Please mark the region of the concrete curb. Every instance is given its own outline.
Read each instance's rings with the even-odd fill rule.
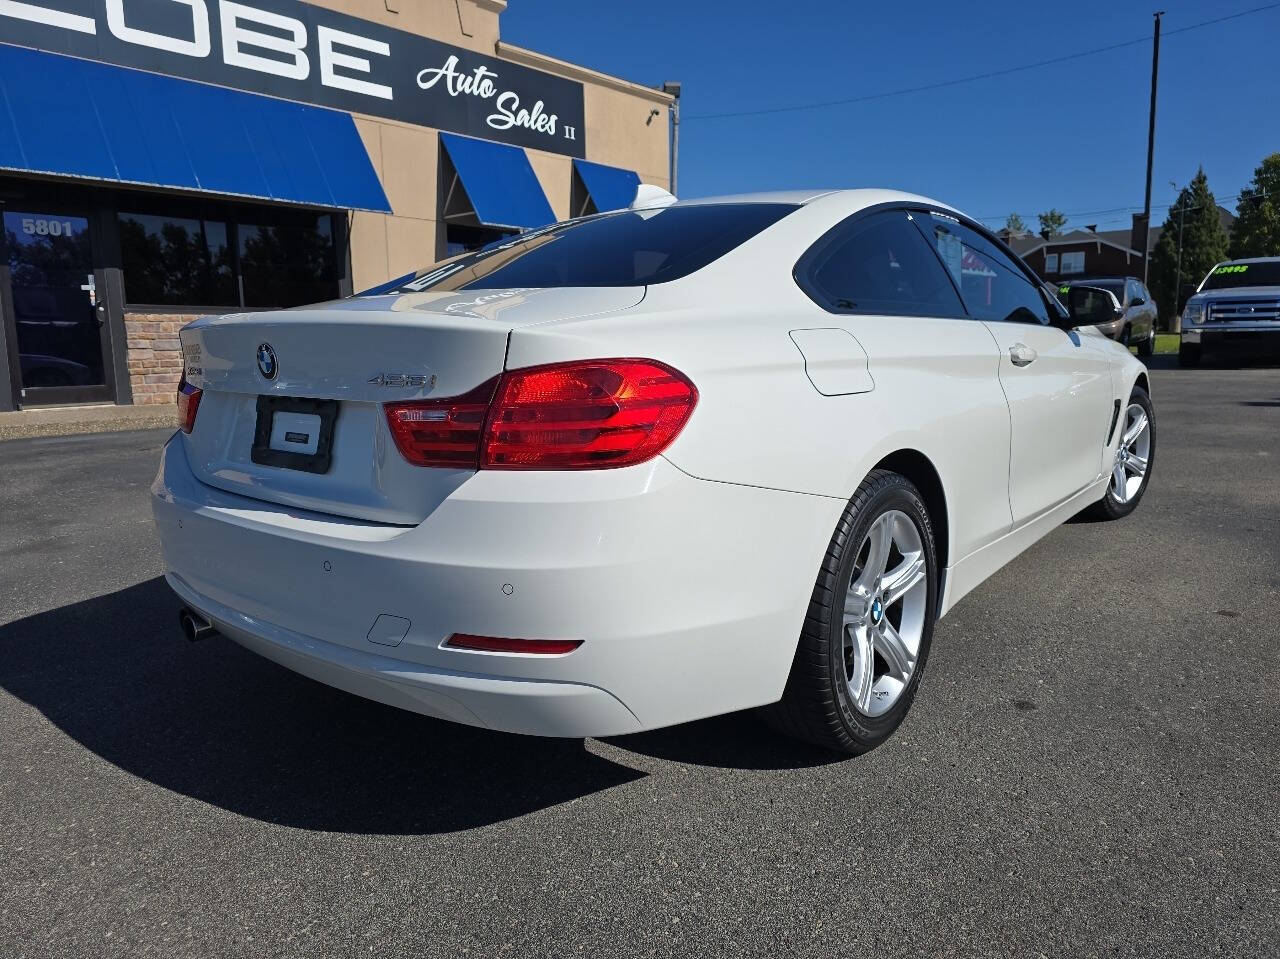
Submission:
[[[175,406],[170,404],[140,406],[112,406],[25,410],[11,413],[0,413],[0,441],[36,437],[62,436],[127,431],[169,427],[176,428],[177,416]]]

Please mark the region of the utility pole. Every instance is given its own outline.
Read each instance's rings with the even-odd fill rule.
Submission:
[[[673,195],[678,196],[677,187],[680,111],[680,100],[682,84],[678,82],[664,82],[662,90],[673,97],[671,108],[671,130],[669,184],[669,192]]]
[[[1175,318],[1181,318],[1181,305],[1180,301],[1181,293],[1181,264],[1183,245],[1183,231],[1186,208],[1186,204],[1179,202],[1179,218],[1178,249],[1177,254],[1174,291],[1175,299]],[[1170,180],[1170,184],[1179,194],[1181,200],[1180,191],[1176,183]]]
[[[1145,286],[1148,279],[1152,176],[1156,117],[1159,51],[1160,47],[1161,19],[1165,11],[1154,12],[1154,35],[1149,118],[1149,129],[1143,221],[1143,281]]]

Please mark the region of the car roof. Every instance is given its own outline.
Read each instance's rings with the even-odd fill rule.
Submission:
[[[933,206],[960,214],[954,207],[928,197],[897,190],[878,188],[826,190],[821,189],[762,192],[688,199],[682,199],[676,204],[681,206],[738,203],[786,203],[806,206],[817,201],[846,204],[851,211],[885,203],[906,203]]]
[[[1225,260],[1217,265],[1262,263],[1275,262],[1280,262],[1280,257],[1274,256],[1269,256],[1265,257],[1259,257]]]
[[[822,196],[830,194],[830,190],[788,190],[784,191],[771,191],[681,199],[675,205],[685,206],[723,204],[758,203],[780,203],[802,205]]]

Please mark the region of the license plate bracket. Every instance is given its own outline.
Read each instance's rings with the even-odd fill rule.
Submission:
[[[257,400],[255,433],[250,459],[257,464],[321,474],[328,472],[331,464],[333,434],[339,406],[338,401],[284,396],[259,396]],[[292,413],[318,416],[319,422],[315,451],[311,453],[297,452],[273,448],[272,443],[273,424],[276,413]]]

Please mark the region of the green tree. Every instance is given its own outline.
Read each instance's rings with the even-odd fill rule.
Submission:
[[[1067,221],[1066,215],[1054,208],[1038,215],[1041,237],[1047,240],[1062,233]]]
[[[1018,213],[1014,212],[1009,215],[1006,221],[1005,229],[1011,237],[1017,237],[1029,235],[1030,232],[1025,223]]]
[[[1230,252],[1231,258],[1237,258],[1280,255],[1280,152],[1267,156],[1256,170],[1251,185],[1241,192],[1237,209],[1238,219],[1232,230]]]
[[[1163,318],[1169,320],[1180,311],[1184,301],[1179,287],[1198,283],[1214,265],[1227,257],[1228,240],[1220,218],[1218,206],[1201,167],[1190,184],[1181,190],[1176,202],[1170,207],[1159,238],[1152,253],[1149,273],[1150,285]]]

